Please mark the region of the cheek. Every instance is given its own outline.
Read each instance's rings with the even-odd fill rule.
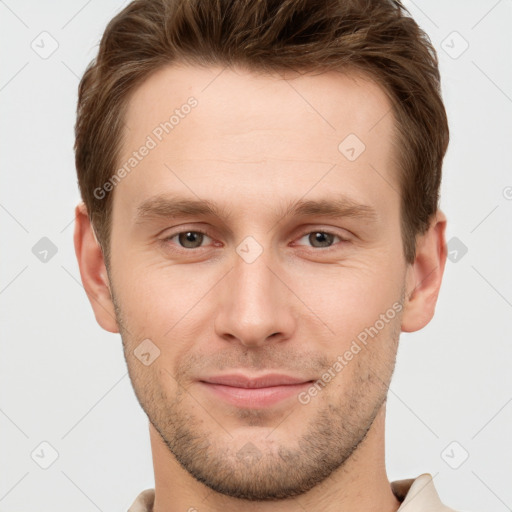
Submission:
[[[179,270],[176,266],[146,263],[129,263],[126,259],[117,268],[115,279],[115,288],[118,301],[124,317],[133,330],[142,332],[148,335],[161,336],[171,328],[185,312],[185,307],[188,303],[187,296],[193,294],[198,285],[190,286],[185,286]]]
[[[323,320],[334,330],[337,335],[363,328],[373,323],[399,299],[403,276],[397,270],[389,265],[383,265],[375,261],[358,265],[341,265],[321,271],[313,268],[310,273],[303,271],[294,289],[299,297],[304,297],[304,302]]]
[[[116,258],[117,271],[115,280],[124,317],[138,337],[152,337],[165,343],[170,339],[179,353],[180,346],[197,337],[205,327],[208,319],[213,321],[222,306],[220,298],[237,290],[223,290],[224,286],[238,286],[233,280],[221,278],[230,270],[232,262],[206,261],[187,264],[174,264],[153,252],[149,254],[132,254],[128,251],[125,258]],[[322,321],[330,327],[336,337],[356,336],[362,329],[373,324],[399,297],[401,275],[397,254],[390,254],[390,248],[381,246],[347,257],[344,261],[324,263],[303,260],[290,265],[282,261],[273,268],[283,282],[276,278],[277,285],[282,287],[284,282],[290,290],[278,299],[286,302],[274,305],[279,308],[295,308],[303,320]]]
[[[179,364],[188,353],[198,351],[207,338],[208,320],[213,318],[212,298],[208,295],[208,291],[218,279],[213,280],[196,272],[191,276],[193,266],[188,266],[187,272],[175,265],[167,264],[145,268],[137,273],[136,266],[132,267],[133,271],[122,276],[119,271],[118,277],[122,282],[119,300],[122,314],[129,332],[124,333],[123,338],[130,356],[143,340],[150,339],[158,348],[158,357],[151,366],[152,370],[159,373],[153,377],[170,389],[176,384],[171,376],[176,374]],[[139,374],[144,379],[148,378]]]

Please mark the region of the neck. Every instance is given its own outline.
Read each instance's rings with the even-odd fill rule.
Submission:
[[[400,504],[392,491],[386,474],[385,463],[385,440],[384,436],[385,408],[384,402],[367,435],[343,466],[318,485],[303,495],[285,500],[275,501],[253,502],[230,497],[215,492],[196,480],[181,467],[154,428],[150,423],[150,436],[155,476],[155,495],[154,512],[170,512],[204,510],[211,512],[238,512],[241,508],[248,512],[288,512],[302,510],[313,512],[396,512]]]

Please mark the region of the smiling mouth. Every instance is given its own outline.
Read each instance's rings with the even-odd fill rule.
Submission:
[[[198,381],[205,389],[216,397],[232,405],[245,408],[261,408],[271,406],[290,398],[295,397],[305,388],[310,385],[314,381],[291,376],[276,374],[271,374],[255,377],[239,374],[229,374],[231,375],[216,376]]]

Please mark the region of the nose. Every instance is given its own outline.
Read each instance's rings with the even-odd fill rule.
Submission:
[[[286,275],[276,262],[269,261],[265,250],[252,264],[235,254],[234,267],[222,281],[215,324],[216,333],[220,337],[229,341],[237,340],[242,345],[255,348],[269,343],[283,341],[293,336],[299,315],[297,301],[287,285]]]

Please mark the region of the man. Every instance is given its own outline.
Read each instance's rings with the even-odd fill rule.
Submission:
[[[76,207],[75,247],[83,283],[100,327],[121,335],[130,378],[141,406],[148,416],[156,486],[139,494],[129,511],[380,511],[450,511],[440,500],[429,474],[390,483],[386,477],[384,446],[386,396],[394,368],[400,332],[416,332],[432,320],[446,262],[445,236],[446,218],[438,208],[442,161],[448,144],[448,125],[441,97],[436,55],[428,39],[397,1],[337,0],[318,2],[303,0],[138,0],[128,5],[107,27],[96,59],[88,68],[80,84],[75,148],[79,184],[84,202]]]

